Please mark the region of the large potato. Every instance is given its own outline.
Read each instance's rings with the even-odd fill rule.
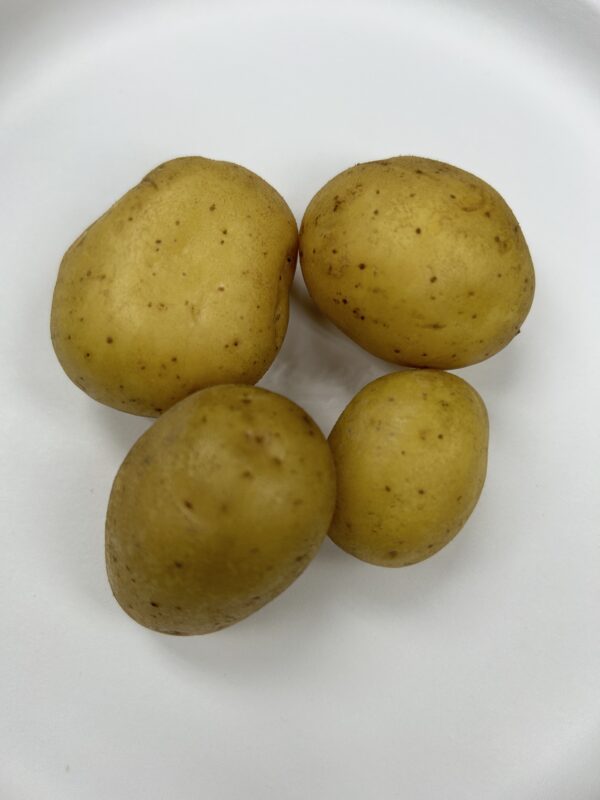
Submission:
[[[154,417],[195,390],[219,383],[255,383],[270,366],[284,338],[288,320],[288,293],[295,267],[297,248],[297,225],[286,203],[272,187],[252,172],[235,164],[196,157],[175,159],[159,166],[117,202],[76,240],[63,258],[53,298],[51,328],[54,349],[68,377],[99,402],[133,413]]]
[[[282,396],[258,388],[232,385],[209,388],[190,396],[165,413],[134,445],[117,474],[110,497],[106,527],[106,557],[108,574],[113,593],[124,610],[140,624],[160,632],[176,634],[200,634],[218,630],[250,615],[285,589],[307,566],[327,533],[335,502],[335,478],[330,448],[316,425],[302,409]]]
[[[359,164],[336,176],[319,191],[307,208],[300,231],[300,255],[305,282],[316,304],[343,332],[373,354],[401,365],[454,368],[482,361],[503,348],[517,334],[531,306],[534,290],[534,272],[527,245],[513,213],[498,193],[479,178],[448,164],[417,157],[397,157],[388,160]]]
[[[457,534],[473,510],[484,484],[487,463],[488,421],[485,406],[477,392],[459,377],[433,370],[412,370],[385,376],[369,384],[358,393],[341,415],[329,438],[337,471],[337,505],[329,536],[343,549],[362,560],[382,566],[401,566],[418,562],[437,552]]]

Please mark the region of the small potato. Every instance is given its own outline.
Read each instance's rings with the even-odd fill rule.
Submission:
[[[411,370],[385,376],[370,383],[357,394],[341,415],[329,438],[337,472],[337,504],[329,536],[343,549],[364,561],[383,566],[404,566],[423,560],[441,549],[460,531],[479,499],[486,475],[488,438],[488,417],[483,401],[474,389],[458,377],[435,370]]]
[[[519,331],[531,306],[534,290],[534,270],[525,239],[510,208],[495,190],[476,176],[445,163],[417,157],[400,157],[357,165],[336,176],[315,195],[305,213],[300,232],[301,263],[306,286],[319,309],[350,338],[378,357],[397,364],[452,369],[482,361],[505,347]]]
[[[335,478],[331,452],[320,430],[303,410],[284,397],[259,388],[229,385],[210,388],[191,395],[164,414],[133,446],[119,470],[112,489],[106,521],[106,562],[110,585],[119,604],[138,623],[156,631],[178,635],[209,633],[233,624],[265,605],[299,576],[315,554],[327,532],[335,505]]]
[[[288,295],[295,268],[297,249],[297,222],[282,197],[270,185],[249,170],[232,163],[188,156],[161,164],[119,200],[75,241],[62,260],[54,293],[51,318],[51,335],[56,355],[70,379],[93,398],[114,408],[146,416],[156,416],[197,389],[224,383],[256,383],[268,369],[282,344],[288,321]]]

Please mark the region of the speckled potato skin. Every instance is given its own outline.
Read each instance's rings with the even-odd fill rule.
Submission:
[[[482,361],[505,347],[517,334],[530,309],[534,292],[534,270],[525,239],[510,208],[495,190],[476,176],[445,163],[417,157],[400,157],[357,165],[336,176],[315,195],[305,213],[300,232],[300,253],[303,275],[310,294],[321,311],[354,341],[378,357],[397,364],[451,369]]]
[[[397,567],[419,562],[440,550],[459,532],[477,503],[487,474],[488,418],[484,402],[471,386],[456,376],[436,370],[410,370],[388,375],[374,381],[361,390],[342,413],[329,438],[337,472],[337,505],[329,535],[342,549],[362,560],[377,565]]]
[[[265,605],[299,576],[315,554],[327,532],[335,504],[335,476],[331,452],[320,430],[303,410],[284,397],[259,388],[234,385],[213,387],[193,394],[165,413],[134,445],[119,470],[112,489],[106,521],[106,562],[110,585],[119,604],[137,622],[159,632],[182,635],[209,633],[233,624]]]
[[[60,363],[72,381],[99,402],[136,414],[154,417],[193,391],[212,385],[232,382],[252,384],[260,379],[275,358],[285,335],[288,319],[288,295],[295,268],[297,249],[297,229],[294,217],[282,197],[260,177],[236,164],[197,157],[178,158],[160,165],[118,201],[74,242],[62,260],[54,293],[51,317],[52,342]]]

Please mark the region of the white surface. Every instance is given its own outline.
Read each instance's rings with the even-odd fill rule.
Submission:
[[[600,6],[581,1],[272,3],[0,0],[1,453],[0,460],[0,799],[5,800],[393,800],[597,800],[600,796],[600,462],[599,419],[600,195]],[[103,519],[111,480],[128,447],[149,423],[94,404],[66,380],[53,356],[47,328],[51,293],[60,256],[77,234],[154,165],[175,155],[199,154],[241,162],[275,184],[298,216],[322,182],[353,163],[403,153],[432,156],[472,170],[503,192],[521,222],[537,266],[538,294],[522,334],[501,355],[461,373],[482,393],[491,414],[491,448],[488,480],[481,502],[461,536],[427,563],[397,571],[361,565],[328,542],[304,576],[286,594],[243,623],[213,636],[184,639],[164,637],[139,628],[119,610],[109,591],[103,565]],[[264,382],[306,406],[326,431],[357,389],[392,368],[361,351],[309,309],[298,277],[288,340]]]

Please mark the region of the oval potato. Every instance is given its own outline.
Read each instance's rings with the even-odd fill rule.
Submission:
[[[314,422],[301,408],[282,396],[258,388],[232,385],[213,387],[194,394],[165,413],[133,446],[115,478],[109,503],[106,526],[106,562],[110,584],[117,601],[133,619],[152,630],[179,635],[208,633],[238,622],[270,601],[300,575],[317,551],[328,530],[335,502],[335,479],[332,457],[326,441]]]
[[[296,263],[297,229],[293,215],[281,196],[259,176],[236,164],[197,157],[178,158],[157,167],[84,232],[67,251],[60,266],[52,303],[51,334],[56,355],[68,376],[93,398],[115,408],[146,416],[156,416],[187,395],[206,386],[227,383],[256,383],[269,367],[281,346],[288,323],[288,294]]]
[[[511,209],[494,189],[476,176],[445,163],[417,157],[400,157],[356,165],[336,176],[315,195],[305,212],[300,232],[300,255],[305,284],[318,307],[343,332],[372,354],[396,364],[451,369],[482,361],[505,347],[519,331],[531,306],[534,290],[534,270],[525,239]]]
[[[339,418],[329,438],[337,473],[337,503],[329,536],[343,549],[363,561],[384,566],[402,566],[421,561],[440,550],[458,533],[475,507],[484,483],[487,463],[488,421],[485,405],[476,391],[463,380],[448,373],[431,370],[411,370],[387,375],[370,383],[357,394]]]

